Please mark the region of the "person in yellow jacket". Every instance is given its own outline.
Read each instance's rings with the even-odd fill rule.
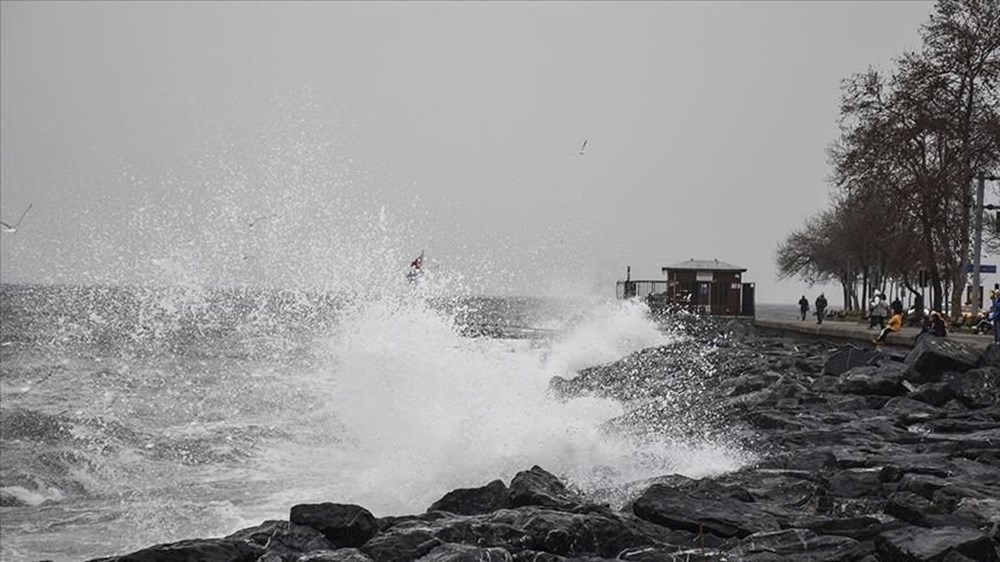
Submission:
[[[885,341],[889,333],[899,331],[902,325],[902,315],[899,313],[895,313],[890,318],[887,326],[883,328],[878,337],[874,341],[874,343],[881,343]]]

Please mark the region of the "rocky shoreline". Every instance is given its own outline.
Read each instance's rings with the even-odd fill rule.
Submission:
[[[507,484],[497,479],[479,488],[450,491],[421,514],[376,518],[362,506],[332,503],[293,505],[288,520],[266,522],[222,538],[198,539],[160,545],[101,561],[319,562],[600,560],[665,561],[709,560],[718,561],[1000,561],[1000,345],[977,352],[947,339],[924,338],[909,352],[869,350],[798,341],[741,324],[688,320],[685,343],[640,351],[616,363],[582,371],[575,379],[553,379],[551,390],[567,398],[589,393],[611,396],[632,404],[620,423],[631,428],[674,426],[678,435],[727,439],[758,452],[757,460],[737,472],[696,480],[672,474],[597,494],[582,495],[540,466],[521,471]]]

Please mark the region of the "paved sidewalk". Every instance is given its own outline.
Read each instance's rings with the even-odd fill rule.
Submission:
[[[756,326],[778,331],[805,335],[812,338],[839,341],[848,341],[874,347],[873,341],[881,331],[877,328],[869,329],[866,324],[850,320],[837,320],[825,319],[822,324],[817,324],[814,316],[805,320],[763,316],[759,315],[753,320]],[[985,349],[993,340],[992,334],[949,333],[947,338],[964,344],[976,350]],[[913,347],[919,329],[914,327],[904,327],[898,332],[889,334],[884,345],[906,347]]]

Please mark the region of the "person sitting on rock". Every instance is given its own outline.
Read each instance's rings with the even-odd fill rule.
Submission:
[[[901,328],[903,320],[902,313],[898,312],[891,316],[886,327],[882,329],[878,337],[873,342],[877,344],[885,341],[889,333],[898,332]]]

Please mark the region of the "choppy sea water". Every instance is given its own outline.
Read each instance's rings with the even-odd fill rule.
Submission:
[[[640,302],[591,299],[444,298],[412,291],[389,297],[349,297],[300,292],[231,289],[19,286],[3,285],[0,289],[0,554],[4,560],[77,560],[126,552],[157,543],[226,534],[269,518],[285,518],[294,503],[326,501],[361,504],[379,516],[420,512],[450,489],[480,485],[538,464],[587,492],[673,472],[695,477],[737,469],[748,457],[735,444],[674,432],[668,420],[651,435],[647,425],[639,439],[620,423],[633,405],[603,398],[561,399],[549,391],[549,379],[610,362],[647,347],[680,345],[687,338],[682,326],[654,319]]]

